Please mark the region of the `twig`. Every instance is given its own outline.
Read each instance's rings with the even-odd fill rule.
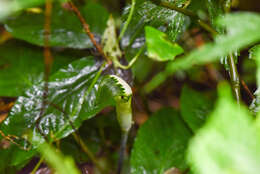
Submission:
[[[243,87],[248,94],[252,100],[256,98],[255,97],[250,90],[244,81],[245,80],[243,80],[240,78],[241,83]]]
[[[104,173],[104,169],[99,163],[92,152],[90,150],[88,147],[81,138],[75,131],[74,133],[72,133],[73,136],[76,141],[80,146],[82,150],[86,153],[91,160],[102,173]]]
[[[42,100],[41,108],[39,116],[36,121],[36,128],[39,132],[44,138],[47,142],[47,138],[46,136],[41,130],[39,126],[40,119],[41,119],[46,109],[48,94],[48,85],[49,77],[53,60],[49,46],[49,39],[51,31],[51,22],[52,4],[52,0],[46,0],[45,9],[45,15],[44,34],[44,62],[45,66],[44,73],[44,89],[43,93]]]
[[[79,19],[82,25],[84,30],[89,37],[92,43],[96,48],[100,55],[110,64],[111,62],[111,60],[105,55],[101,46],[102,45],[100,45],[96,42],[94,34],[92,33],[88,24],[81,14],[77,7],[76,7],[72,1],[69,1],[68,3],[71,8],[71,9],[74,13]]]
[[[27,148],[22,146],[16,142],[14,141],[16,140],[23,139],[14,135],[5,135],[5,133],[4,132],[0,130],[0,134],[3,138],[12,143],[18,147],[23,150],[29,151],[31,148],[31,146]],[[28,142],[26,139],[25,140]]]

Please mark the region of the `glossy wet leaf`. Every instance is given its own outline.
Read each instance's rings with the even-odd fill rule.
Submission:
[[[163,109],[154,114],[139,130],[131,153],[131,173],[134,174],[146,173],[147,174],[162,174],[170,168],[175,167],[184,170],[188,167],[185,161],[185,153],[188,141],[191,136],[191,132],[186,126],[181,117],[176,111],[170,108],[166,108],[168,109]]]
[[[40,128],[45,134],[63,132],[59,137],[63,137],[72,132],[72,129],[68,123],[67,117],[74,121],[78,117],[77,121],[82,120],[78,118],[84,101],[91,105],[86,110],[95,110],[92,95],[96,89],[94,88],[89,95],[89,99],[85,101],[86,92],[99,67],[100,63],[95,61],[92,57],[87,57],[74,62],[63,68],[50,77],[49,88],[48,108],[40,122]],[[24,95],[18,98],[17,101],[10,112],[8,118],[1,124],[0,129],[4,131],[7,134],[16,135],[20,137],[24,134],[29,133],[28,131],[33,129],[36,133],[35,122],[39,116],[42,101],[43,89],[43,82],[34,85],[26,91]],[[82,114],[87,117],[94,116],[85,112]],[[56,107],[60,108],[60,110],[55,108]],[[62,112],[68,113],[66,115]],[[69,130],[65,130],[69,128]]]
[[[260,41],[260,34],[259,30],[260,24],[260,18],[259,14],[243,12],[239,13],[229,14],[222,18],[218,19],[218,25],[225,27],[227,30],[227,34],[221,35],[217,38],[215,42],[206,44],[206,45],[199,48],[189,54],[167,64],[166,70],[162,72],[157,74],[152,80],[152,81],[147,84],[144,89],[145,92],[150,92],[167,79],[167,77],[173,74],[179,70],[185,70],[190,68],[195,65],[201,65],[205,64],[209,62],[213,62],[220,59],[221,56],[225,56],[235,51],[240,50],[259,41]]]
[[[216,109],[214,110],[205,126],[201,129],[189,145],[188,158],[195,174],[236,174],[240,173],[243,174],[258,174],[260,170],[259,162],[260,164],[260,138],[253,120],[247,109],[243,106],[238,106],[233,99],[230,89],[226,86],[222,86],[220,94],[220,98],[217,103]]]
[[[204,124],[208,117],[213,107],[213,101],[206,97],[202,94],[186,86],[182,89],[180,101],[181,105],[181,115],[183,119],[188,125],[192,130],[194,132],[195,132]]]
[[[63,68],[50,77],[49,86],[48,108],[44,114],[44,117],[39,121],[40,128],[46,135],[52,133],[57,138],[61,138],[66,136],[73,131],[68,121],[68,119],[72,120],[76,128],[77,126],[78,128],[82,121],[95,115],[100,109],[96,102],[96,95],[97,89],[96,85],[87,95],[87,91],[92,81],[95,76],[100,65],[100,62],[96,62],[92,57],[87,57],[74,62]],[[28,132],[28,130],[33,128],[36,133],[35,122],[39,116],[41,106],[43,91],[43,82],[40,82],[26,91],[24,95],[18,98],[8,117],[2,124],[0,129],[9,134],[20,136]],[[82,108],[84,104],[84,110]]]
[[[51,21],[51,33],[49,41],[50,46],[54,46],[74,48],[87,48],[92,47],[92,43],[86,33],[85,34],[79,19],[72,12],[62,7],[61,8],[61,4],[55,3],[53,10]],[[36,45],[43,46],[44,44],[44,13],[38,13],[38,14],[27,12],[25,12],[20,15],[16,17],[11,18],[6,22],[5,27],[15,38],[21,39]],[[108,13],[105,8],[95,3],[88,3],[86,6],[80,7],[81,12],[83,16],[86,20],[90,26],[90,28],[95,35],[98,40],[100,39],[106,27],[106,22],[108,18]]]
[[[43,49],[26,45],[22,45],[22,42],[9,42],[3,45],[0,45],[0,50],[1,54],[0,59],[0,96],[7,96],[16,97],[23,94],[23,92],[36,83],[40,82],[43,78],[44,65],[43,54]],[[68,56],[57,55],[59,54],[54,54],[54,63],[52,67],[52,72],[56,71],[63,66],[76,59]]]
[[[145,24],[156,28],[166,33],[171,41],[175,41],[186,28],[189,22],[187,17],[175,11],[164,8],[156,5],[150,1],[141,0],[136,2],[135,12],[126,32],[125,36],[122,41],[123,48],[133,43],[133,48],[139,47],[144,44],[144,30]],[[123,16],[123,20],[126,21],[130,8],[131,7],[126,7]],[[182,6],[185,2],[182,0],[178,1],[170,1],[178,6]]]
[[[39,128],[42,134],[51,139],[60,139],[67,136],[81,126],[82,122],[96,115],[100,111],[107,106],[113,106],[116,104],[115,97],[119,97],[124,91],[120,85],[108,76],[100,76],[92,88],[90,86],[95,78],[100,67],[101,63],[92,57],[87,57],[76,61],[61,69],[51,76],[49,82],[49,94],[48,96],[47,107],[43,115],[39,120]],[[17,101],[10,112],[8,117],[4,120],[0,126],[0,129],[7,135],[14,135],[20,138],[23,137],[28,137],[32,143],[32,146],[30,150],[32,150],[45,140],[40,136],[36,124],[37,120],[39,117],[41,109],[43,90],[43,82],[40,82],[26,91],[24,95],[18,98]]]
[[[158,61],[165,61],[172,60],[178,55],[184,52],[184,51],[177,43],[173,43],[170,41],[168,39],[166,34],[152,27],[146,26],[145,28],[146,40],[148,55],[151,58]]]
[[[80,174],[80,173],[74,162],[74,160],[70,157],[62,155],[59,151],[55,150],[55,149],[46,143],[43,143],[39,148],[39,150],[41,154],[47,163],[59,174]]]

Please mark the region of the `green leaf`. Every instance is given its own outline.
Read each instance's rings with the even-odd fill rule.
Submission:
[[[168,40],[167,39],[167,35],[164,33],[152,27],[147,26],[145,27],[146,39],[148,54],[149,57],[158,61],[165,61],[172,60],[178,55],[184,52],[184,51],[179,45]]]
[[[180,101],[181,105],[181,115],[183,119],[188,125],[192,130],[194,132],[195,132],[204,124],[208,117],[213,107],[213,101],[206,97],[204,95],[185,86],[182,90],[181,95]]]
[[[237,173],[246,174],[258,174],[260,170],[259,162],[260,164],[260,138],[252,118],[247,109],[243,106],[238,106],[236,102],[233,99],[231,91],[227,85],[223,85],[220,89],[220,96],[215,110],[206,124],[197,134],[191,142],[189,146],[188,158],[193,170],[197,174],[239,174]]]
[[[82,28],[82,25],[76,15],[72,12],[62,8],[60,4],[56,3],[53,8],[52,12],[53,11],[51,19],[51,33],[49,41],[50,46],[54,46],[74,48],[80,48],[80,49],[93,47],[89,38]],[[44,44],[44,14],[42,13],[38,14],[25,12],[19,16],[10,19],[6,22],[5,27],[15,38],[21,39],[36,45],[43,46]],[[97,38],[101,38],[102,35],[106,27],[106,22],[108,18],[108,12],[101,6],[95,3],[89,3],[85,6],[79,8],[83,16],[86,20],[89,25],[91,30]],[[100,12],[98,16],[96,12]]]
[[[168,76],[173,74],[179,70],[185,70],[190,68],[195,65],[201,65],[218,60],[219,60],[221,56],[225,56],[231,53],[242,49],[259,41],[260,39],[260,34],[259,30],[260,26],[260,18],[259,14],[251,13],[243,12],[245,13],[239,13],[229,14],[222,18],[218,19],[218,25],[226,27],[227,31],[227,35],[221,35],[217,38],[215,42],[207,44],[194,51],[189,54],[169,63],[168,64],[165,71],[157,74],[152,80],[152,81],[145,85],[144,90],[147,94],[150,92],[166,80]]]
[[[172,167],[176,167],[182,170],[186,169],[187,165],[185,161],[185,153],[188,141],[191,136],[191,133],[182,120],[179,114],[174,110],[170,108],[166,109],[163,109],[154,114],[139,130],[131,153],[131,174],[138,174],[142,173],[151,174],[155,173],[158,174],[163,174],[167,170]]]
[[[16,97],[23,94],[23,92],[36,83],[43,79],[44,64],[43,53],[43,49],[35,47],[30,47],[27,45],[23,45],[17,41],[15,42],[9,42],[5,44],[0,46],[1,57],[0,58],[0,96],[7,96]],[[54,63],[52,67],[52,72],[54,72],[58,69],[72,61],[76,59],[68,56],[62,56],[54,53]]]
[[[123,48],[133,44],[133,47],[141,47],[144,43],[144,27],[147,25],[157,28],[166,33],[171,41],[175,41],[183,32],[186,29],[189,22],[188,18],[182,14],[175,11],[158,6],[149,1],[140,0],[136,2],[135,12],[129,25],[127,31],[126,29],[125,37],[123,37],[122,42]],[[123,16],[124,23],[126,21],[130,10],[130,8],[126,6]],[[184,0],[180,0],[172,2],[178,6],[182,6],[184,4]]]
[[[26,165],[33,156],[34,154],[35,156],[35,150],[27,151],[22,149],[16,145],[12,144],[7,148],[9,149],[0,149],[0,161],[1,159],[0,168],[0,173],[5,173],[6,171],[10,172],[9,171],[8,167],[15,168],[16,170],[20,169]]]
[[[54,137],[61,138],[66,136],[73,131],[68,119],[73,120],[75,127],[79,127],[82,121],[94,115],[100,110],[95,104],[97,88],[93,88],[87,95],[87,90],[96,74],[100,65],[100,62],[96,62],[92,57],[87,57],[73,62],[66,67],[63,68],[50,77],[49,84],[48,106],[44,114],[44,117],[40,120],[39,125],[40,128],[46,135],[52,133]],[[15,135],[19,137],[25,134],[28,134],[28,130],[32,129],[36,132],[35,122],[39,116],[44,86],[44,82],[40,82],[26,91],[24,95],[18,98],[7,119],[1,124],[0,129],[7,134]],[[81,112],[84,104],[84,112]]]
[[[101,63],[91,57],[87,57],[73,62],[67,66],[58,71],[50,77],[49,84],[48,97],[46,109],[41,118],[39,119],[38,126],[42,134],[44,134],[47,138],[56,140],[66,137],[80,127],[83,121],[91,118],[107,106],[115,106],[117,101],[116,97],[128,100],[127,96],[128,92],[125,88],[110,76],[98,76],[101,72],[99,70]],[[26,91],[24,95],[19,97],[9,114],[9,116],[1,123],[0,128],[5,135],[12,135],[17,136],[20,141],[28,139],[32,145],[28,152],[31,152],[36,147],[44,141],[37,128],[37,121],[40,115],[42,104],[42,98],[44,90],[44,82],[36,84]],[[28,158],[25,156],[21,156],[21,158]],[[97,82],[93,80],[97,78]],[[25,146],[20,144],[21,147]]]
[[[65,157],[59,152],[52,147],[46,143],[43,143],[39,148],[39,150],[42,155],[48,164],[54,168],[57,173],[60,174],[80,174],[80,173],[71,157]]]
[[[0,20],[4,19],[4,18],[13,13],[24,9],[27,8],[42,4],[46,1],[42,0],[28,0],[12,1],[3,1],[1,0],[0,3]]]

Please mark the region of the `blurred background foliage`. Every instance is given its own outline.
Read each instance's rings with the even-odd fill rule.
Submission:
[[[130,173],[130,153],[135,140],[137,146],[143,146],[133,152],[133,158],[131,163],[136,169],[131,173],[141,173],[137,166],[144,166],[148,172],[168,168],[173,164],[186,173],[190,172],[182,154],[175,162],[170,160],[173,155],[184,153],[188,140],[207,119],[203,116],[211,112],[217,96],[217,84],[224,79],[229,79],[229,74],[221,63],[225,64],[225,60],[217,63],[208,63],[204,66],[194,66],[185,71],[181,70],[177,71],[174,76],[170,76],[166,81],[152,92],[146,95],[141,92],[145,84],[151,80],[153,76],[165,69],[166,64],[162,62],[157,62],[148,58],[147,54],[143,54],[130,70],[118,70],[120,74],[132,85],[134,93],[133,104],[134,126],[130,133],[123,173]],[[42,80],[43,76],[43,41],[44,7],[41,0],[34,1],[30,0],[0,0],[0,96],[0,124],[4,121],[18,97],[24,93],[25,89]],[[144,43],[144,26],[149,24],[168,34],[170,40],[175,41],[187,52],[195,49],[213,40],[212,36],[200,28],[196,23],[184,16],[180,15],[176,17],[174,13],[166,13],[173,18],[158,15],[161,11],[155,8],[153,12],[147,16],[137,15],[130,24],[125,36],[121,41],[120,46],[124,51],[123,64],[131,59]],[[51,26],[53,37],[49,40],[55,60],[52,69],[52,75],[59,69],[75,60],[92,55],[96,56],[96,50],[92,48],[91,42],[82,30],[80,22],[69,10],[65,1],[61,1],[62,5],[54,6]],[[104,109],[95,117],[83,122],[78,131],[83,140],[100,165],[111,173],[116,170],[116,163],[119,158],[118,154],[120,142],[120,129],[117,123],[115,111],[111,106]],[[118,33],[127,17],[130,1],[122,0],[77,0],[75,2],[90,25],[91,29],[96,37],[97,41],[101,42],[101,37],[106,27],[106,21],[111,13],[115,19]],[[26,156],[18,150],[13,150],[14,145],[3,138],[0,143],[0,170],[4,173],[29,173],[41,159],[40,153],[33,152],[27,156],[22,163],[17,155]],[[102,171],[97,166],[75,141],[72,134],[56,142],[55,146],[66,156],[71,156],[78,167],[83,173],[98,173]],[[240,77],[252,93],[257,90],[256,79],[256,63],[249,55],[248,49],[243,49],[240,53],[237,65]],[[151,127],[162,129],[160,121],[171,131],[182,132],[178,134],[169,135],[173,138],[180,138],[181,142],[168,141],[163,144],[151,137],[146,137],[144,132]],[[175,147],[180,143],[185,144],[168,156],[170,164],[166,163],[152,165],[156,163],[144,157],[148,154],[154,154],[153,150],[159,146],[160,148]],[[232,11],[247,11],[260,12],[260,3],[256,0],[232,0]],[[199,0],[193,0],[188,8],[193,11],[200,9],[198,13],[208,19],[208,13],[204,4]],[[135,138],[140,127],[153,115],[163,114],[166,120],[151,120],[140,130],[137,141]],[[245,88],[241,90],[243,103],[249,106],[253,99]],[[41,173],[50,173],[52,169],[42,162],[36,172]],[[168,115],[177,115],[181,113],[182,119],[172,120]],[[173,24],[173,26],[169,25],[172,18],[178,20],[182,25]],[[177,122],[178,126],[173,128],[166,123]],[[160,152],[156,152],[154,158],[162,158]],[[114,73],[115,69],[107,69],[105,73]],[[167,132],[156,132],[150,134],[162,134],[168,136]],[[189,115],[195,115],[191,121]],[[56,162],[46,160],[48,164]],[[171,108],[161,110],[164,106]],[[29,63],[23,64],[26,58]],[[9,87],[15,84],[15,89]],[[168,154],[164,150],[162,154]],[[57,165],[60,159],[56,159]],[[32,159],[33,154],[36,154]]]

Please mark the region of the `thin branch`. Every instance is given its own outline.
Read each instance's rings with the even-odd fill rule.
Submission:
[[[120,41],[124,35],[126,30],[127,30],[127,28],[130,23],[134,12],[136,1],[137,0],[132,0],[131,8],[126,22],[124,25],[122,30],[119,36],[118,41]]]
[[[69,1],[68,3],[71,8],[71,9],[74,13],[79,19],[82,25],[84,30],[89,37],[92,43],[95,47],[101,56],[110,64],[111,62],[109,58],[105,55],[101,46],[101,45],[96,42],[94,34],[92,33],[88,24],[84,18],[81,14],[77,7],[76,7],[72,1]]]
[[[248,94],[250,96],[251,100],[255,99],[255,97],[250,90],[246,84],[245,81],[240,78],[240,79],[242,86]]]
[[[49,76],[50,74],[51,68],[53,61],[53,57],[52,57],[49,45],[49,39],[51,31],[51,22],[52,4],[52,0],[46,0],[45,7],[45,15],[44,34],[44,62],[45,66],[44,73],[44,89],[42,98],[42,102],[39,116],[36,121],[36,128],[39,132],[44,138],[47,142],[47,138],[46,136],[41,130],[39,126],[40,119],[41,119],[46,109],[47,104],[48,92],[49,92],[48,87]]]

